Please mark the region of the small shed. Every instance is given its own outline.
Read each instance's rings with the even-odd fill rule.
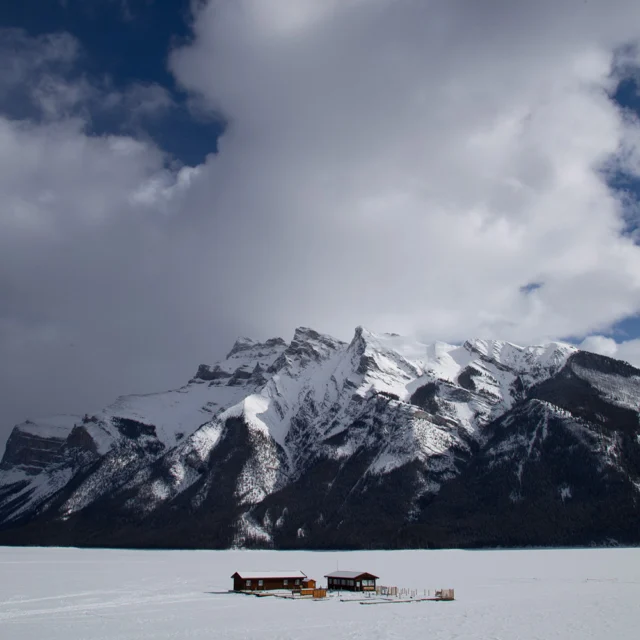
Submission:
[[[376,587],[376,581],[379,577],[368,572],[356,571],[336,571],[325,576],[327,579],[327,590],[369,591],[375,591]]]
[[[233,591],[249,591],[276,590],[285,589],[292,590],[301,588],[303,583],[307,578],[306,574],[298,570],[284,570],[280,571],[265,571],[261,572],[249,571],[238,571],[231,576],[234,582]]]

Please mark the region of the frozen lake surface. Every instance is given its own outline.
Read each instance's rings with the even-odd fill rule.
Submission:
[[[640,549],[477,551],[330,552],[154,551],[0,548],[0,637],[4,640],[124,640],[226,638],[333,640],[356,638],[396,640],[401,638],[509,640],[588,639],[619,640],[640,638]],[[217,593],[231,588],[230,575],[237,570],[300,569],[325,584],[323,575],[336,569],[367,570],[381,577],[380,584],[416,589],[455,588],[456,601],[366,606],[338,601],[295,601]]]

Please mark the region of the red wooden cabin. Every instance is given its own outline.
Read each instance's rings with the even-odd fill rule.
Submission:
[[[282,589],[291,590],[301,589],[308,576],[301,571],[297,570],[286,570],[282,571],[276,571],[250,572],[240,571],[235,573],[231,576],[234,581],[233,591],[247,591],[278,590]]]
[[[327,578],[328,590],[368,591],[375,591],[376,587],[376,581],[379,577],[367,572],[355,571],[337,571],[324,576]]]

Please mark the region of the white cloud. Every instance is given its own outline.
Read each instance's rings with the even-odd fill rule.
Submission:
[[[640,339],[635,339],[619,342],[611,338],[598,335],[593,335],[586,337],[578,347],[584,350],[626,361],[640,369]]]
[[[580,349],[594,353],[611,357],[616,357],[619,346],[614,339],[598,335],[592,335],[585,338],[579,346]]]
[[[263,324],[277,328],[304,319],[344,335],[356,324],[454,340],[480,333],[525,341],[595,331],[640,308],[640,249],[621,234],[623,206],[607,187],[602,170],[623,147],[629,159],[637,153],[638,123],[624,118],[611,99],[613,53],[623,44],[640,38],[640,8],[634,2],[497,3],[372,1],[334,3],[281,1],[270,4],[247,0],[235,3],[213,1],[196,17],[196,42],[174,55],[172,64],[178,78],[231,120],[218,157],[205,168],[207,192],[192,199],[194,211],[212,202],[225,230],[214,250],[228,262],[241,253],[250,276],[240,280],[248,314],[259,305]],[[544,285],[527,295],[519,288],[533,280]]]
[[[615,357],[626,361],[638,368],[640,368],[640,339],[635,339],[622,342],[618,346],[618,350]]]

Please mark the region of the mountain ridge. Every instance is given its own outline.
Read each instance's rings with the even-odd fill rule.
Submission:
[[[239,337],[223,361],[198,366],[195,376],[179,389],[156,394],[123,396],[96,414],[15,426],[0,465],[0,543],[61,544],[114,546],[340,548],[598,543],[610,539],[639,543],[640,457],[640,371],[628,364],[557,342],[525,347],[505,341],[474,339],[459,345],[420,342],[357,327],[349,344],[300,326],[289,343],[278,337],[261,342]],[[596,506],[609,516],[604,525]]]

